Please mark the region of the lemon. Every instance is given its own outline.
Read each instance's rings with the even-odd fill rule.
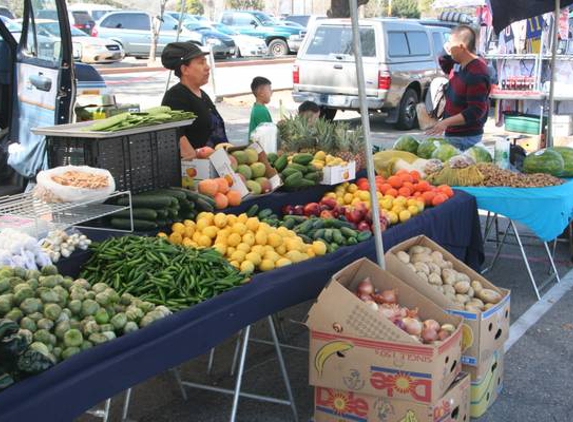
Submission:
[[[287,251],[299,250],[299,244],[296,240],[296,239],[291,238],[287,238],[285,241],[285,244]]]
[[[352,183],[353,184],[349,184],[348,188],[347,186],[347,190],[349,193],[353,193],[357,191],[358,190],[358,186],[356,184]]]
[[[418,199],[416,206],[417,204],[419,211],[420,212],[424,211],[425,207],[425,205],[423,201],[419,201]]]
[[[403,206],[399,205],[394,205],[391,210],[392,211],[396,213],[398,215],[403,211],[406,209]]]
[[[350,193],[346,193],[345,195],[344,193],[343,199],[346,205],[352,204],[351,203],[354,198],[354,196]]]
[[[381,207],[386,210],[391,210],[393,206],[393,200],[390,198],[388,198],[384,197],[380,202]]]
[[[206,235],[201,235],[198,242],[199,246],[205,247],[209,247],[212,245],[212,241],[211,238]]]
[[[268,234],[274,232],[275,228],[270,226],[269,224],[262,222],[264,223],[260,223],[258,232],[259,231],[263,231]]]
[[[236,261],[240,263],[244,261],[245,259],[246,254],[244,251],[240,250],[235,250],[235,251],[230,257],[231,260]]]
[[[227,250],[227,248],[225,244],[221,243],[215,243],[213,247],[214,247],[214,249],[218,251],[220,254],[224,256]]]
[[[227,239],[227,244],[230,246],[235,247],[240,244],[242,239],[240,235],[236,233],[233,233],[229,235]]]
[[[410,205],[407,210],[411,213],[412,216],[414,216],[418,214],[420,212],[418,206],[416,205]]]
[[[262,245],[255,245],[251,247],[251,252],[256,253],[260,255],[262,255],[264,252],[264,246]]]
[[[240,234],[238,235],[242,236],[247,232],[247,228],[245,224],[241,223],[236,223],[232,228],[232,232],[235,233]]]
[[[184,238],[182,242],[182,245],[186,247],[191,247],[194,242],[189,238]]]
[[[387,213],[389,221],[392,224],[394,224],[398,223],[399,219],[398,215],[396,212],[392,211],[388,211]]]
[[[267,238],[267,243],[274,248],[278,248],[279,247],[283,244],[283,240],[281,236],[276,232],[269,234]]]
[[[244,236],[243,234],[242,242],[250,246],[252,246],[256,244],[255,236],[253,233],[249,232],[247,232]]]
[[[288,230],[287,235],[287,237],[292,238],[296,238],[301,239],[299,238],[298,238],[297,234],[292,230]]]
[[[267,259],[264,259],[259,266],[259,269],[262,271],[269,271],[274,269],[275,267],[275,262],[271,260]]]
[[[185,225],[179,222],[175,223],[171,226],[172,232],[183,234],[185,230]]]
[[[236,248],[237,250],[244,251],[246,253],[250,252],[251,249],[250,245],[249,245],[245,243],[240,243]]]
[[[330,192],[326,194],[325,197],[326,198],[334,198],[334,199],[336,198],[336,194],[334,192]]]
[[[417,206],[418,204],[418,200],[412,198],[407,200],[407,205],[410,206]]]
[[[230,264],[234,267],[238,269],[240,269],[240,263],[239,263],[236,261],[231,261]]]
[[[262,261],[262,258],[260,254],[255,252],[250,252],[245,256],[245,260],[248,261],[252,262],[255,266],[259,265]]]
[[[278,268],[290,265],[292,264],[292,260],[291,262],[288,258],[280,258],[275,264],[276,267]]]
[[[209,225],[213,224],[214,214],[210,212],[202,212],[197,216],[197,220],[204,219],[207,221],[208,221]]]
[[[228,214],[227,217],[227,226],[231,226],[235,224],[237,222],[238,218],[236,215],[232,214]]]
[[[269,260],[273,262],[279,261],[278,260],[282,257],[274,251],[266,251],[263,257],[264,258],[263,261],[265,260]]]
[[[357,205],[362,203],[362,199],[361,201],[360,198],[354,198],[351,203],[350,205],[354,206],[358,206]]]
[[[297,263],[302,261],[304,259],[302,253],[297,250],[293,250],[286,253],[286,258],[290,259],[293,263]]]
[[[255,238],[256,244],[261,245],[266,245],[268,241],[268,237],[266,232],[261,230],[260,230],[256,232]]]
[[[195,227],[195,222],[193,220],[187,219],[183,221],[183,224],[187,227]]]
[[[213,239],[218,236],[217,235],[219,230],[216,226],[208,226],[210,227],[206,227],[202,232],[204,236],[205,235],[211,239]]]
[[[181,244],[183,239],[181,234],[176,232],[172,232],[169,237],[169,241],[174,244],[179,245]]]
[[[326,254],[327,253],[327,249],[326,244],[320,241],[316,241],[312,243],[312,249],[314,253],[318,256],[322,256]]]
[[[246,213],[243,213],[239,215],[237,219],[237,222],[242,223],[246,223],[249,217],[248,216]]]
[[[405,207],[407,204],[407,200],[406,198],[402,196],[398,196],[394,201],[394,205],[399,205],[403,207]]]
[[[211,226],[211,222],[207,219],[206,218],[202,218],[197,220],[196,229],[198,231],[202,231],[207,227]]]
[[[168,235],[167,234],[163,232],[159,232],[157,235],[157,237],[161,238],[168,239]]]
[[[404,210],[399,213],[399,218],[400,222],[405,222],[409,220],[412,216],[409,210]]]
[[[247,220],[246,225],[247,229],[252,232],[256,232],[258,230],[260,222],[259,222],[258,218],[254,217],[252,217]]]
[[[317,151],[314,156],[314,159],[318,160],[323,161],[326,159],[326,153],[323,151]]]
[[[311,248],[307,250],[306,254],[308,258],[312,258],[316,257],[316,254],[312,248]]]
[[[243,273],[248,274],[253,273],[255,269],[255,265],[251,262],[249,261],[245,261],[240,264],[240,271]]]
[[[280,226],[282,227],[277,228],[275,232],[278,235],[282,237],[284,237],[288,236],[288,234],[289,230],[285,227]]]
[[[185,227],[184,236],[186,238],[192,238],[192,237],[195,232],[195,228],[190,226]]]
[[[228,246],[226,252],[226,256],[229,257],[236,251],[236,248]]]
[[[224,228],[227,224],[227,218],[226,214],[222,213],[217,213],[214,218],[213,222],[216,227],[220,228]]]

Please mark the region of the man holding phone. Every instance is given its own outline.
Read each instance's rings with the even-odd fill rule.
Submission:
[[[462,151],[470,148],[481,141],[483,136],[483,129],[489,115],[489,96],[491,85],[488,68],[486,62],[476,54],[476,43],[477,39],[475,31],[469,25],[460,25],[452,30],[450,39],[444,46],[446,54],[439,59],[443,71],[449,76],[449,81],[446,91],[446,103],[442,120],[429,130],[426,134],[438,136],[445,135],[448,142]]]

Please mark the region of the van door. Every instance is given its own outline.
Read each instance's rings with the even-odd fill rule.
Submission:
[[[130,46],[130,54],[138,56],[147,56],[149,53],[151,42],[151,17],[146,13],[126,13],[121,15],[121,33],[124,39],[127,39]]]
[[[32,134],[31,128],[68,123],[73,113],[72,109],[75,96],[75,84],[70,26],[66,9],[65,0],[25,0],[22,33],[16,51],[16,59],[14,65],[15,82],[13,89],[14,104],[10,127],[10,141],[14,143],[11,147],[8,162],[14,169],[25,177],[32,178],[47,165],[45,137]],[[48,10],[57,11],[59,31],[50,38],[39,36],[36,26],[36,20],[41,13]]]

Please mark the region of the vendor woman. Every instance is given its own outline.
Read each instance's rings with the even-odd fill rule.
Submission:
[[[173,71],[181,81],[169,89],[165,94],[162,101],[162,105],[168,106],[172,109],[193,112],[197,117],[193,124],[182,128],[182,135],[180,139],[180,146],[182,159],[191,159],[195,157],[195,149],[207,146],[213,147],[219,143],[228,142],[226,134],[224,122],[210,98],[200,87],[208,83],[210,70],[206,57],[209,53],[202,51],[198,46],[191,42],[175,42],[169,44],[165,47],[161,58],[163,66]]]

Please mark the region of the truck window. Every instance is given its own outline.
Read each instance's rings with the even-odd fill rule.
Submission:
[[[24,54],[44,60],[51,61],[59,61],[62,53],[61,46],[61,37],[59,24],[55,29],[57,32],[51,37],[44,36],[40,34],[40,29],[36,24],[36,19],[43,19],[39,16],[55,15],[57,20],[57,10],[55,0],[48,0],[39,4],[41,2],[32,2],[30,10],[31,16],[25,34],[21,34],[25,36],[26,44],[26,48]],[[43,6],[47,9],[40,10]]]
[[[123,18],[124,14],[114,14],[107,17],[101,22],[101,26],[107,28],[119,28],[122,27],[117,25],[122,25]]]
[[[352,33],[352,28],[345,26],[340,26],[326,25],[318,28],[311,43],[306,52],[307,55],[348,55],[353,56]],[[376,51],[375,32],[373,28],[360,28],[360,34],[362,50],[363,57],[376,57]]]
[[[430,55],[430,49],[429,40],[426,32],[420,31],[414,31],[410,32],[407,32],[407,36],[410,54],[410,55],[415,56],[426,56]]]
[[[232,14],[228,13],[226,14],[224,14],[221,20],[221,23],[225,25],[233,25],[233,23]]]
[[[238,26],[247,26],[251,25],[252,22],[256,20],[254,18],[252,15],[244,13],[236,13],[233,18],[233,25]]]
[[[443,45],[445,44],[445,40],[441,33],[439,32],[433,32],[432,35],[433,41],[434,51],[436,55],[440,55],[442,53],[443,49]]]
[[[388,33],[388,53],[389,57],[405,57],[410,54],[409,50],[407,37],[405,32],[397,32],[393,31]]]

